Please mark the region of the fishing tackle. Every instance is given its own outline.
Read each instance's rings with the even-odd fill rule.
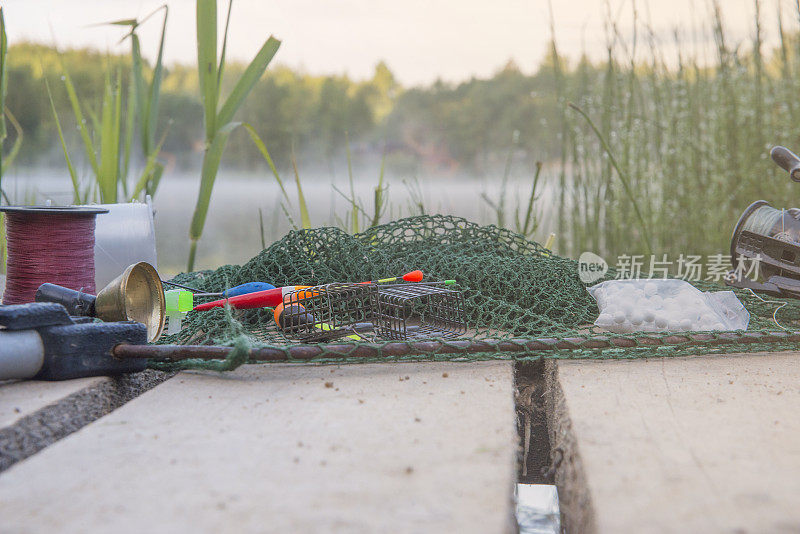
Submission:
[[[112,375],[143,371],[147,365],[146,356],[122,359],[114,358],[114,348],[122,343],[129,347],[146,344],[148,333],[144,324],[133,322],[95,322],[87,318],[71,318],[63,306],[56,303],[31,303],[27,304],[0,306],[0,364],[0,379],[15,379],[62,380],[94,376]]]
[[[353,330],[360,332],[372,330],[375,337],[396,340],[428,338],[454,338],[466,332],[463,298],[460,292],[448,289],[441,284],[430,284],[411,283],[407,284],[328,284],[286,294],[273,313],[276,323],[285,333],[302,341],[315,342],[329,339],[332,332],[346,333]]]
[[[33,302],[36,289],[45,282],[52,282],[72,289],[95,293],[95,265],[94,258],[95,236],[95,219],[97,215],[107,213],[106,209],[83,206],[2,206],[0,212],[6,212],[7,251],[7,275],[3,304],[17,304]]]
[[[144,261],[130,266],[119,276],[111,282],[95,296],[87,293],[48,283],[42,284],[35,293],[35,302],[53,302],[63,305],[71,315],[99,318],[104,321],[133,321],[145,324],[148,334],[148,341],[152,342],[160,337],[165,323],[166,309],[164,290],[157,272],[154,267]]]
[[[306,340],[327,341],[342,337],[345,337],[359,341],[365,338],[361,335],[373,331],[373,324],[369,322],[364,322],[338,326],[320,321],[302,305],[291,300],[285,304],[281,303],[274,310],[274,319],[279,329],[288,334],[298,335]]]
[[[776,209],[764,200],[758,200],[747,207],[737,222],[732,235],[730,252],[733,269],[725,277],[726,284],[735,287],[749,289],[780,297],[800,298],[800,208]],[[774,161],[788,172],[793,181],[800,181],[800,158],[784,147],[775,146],[770,153]],[[757,276],[747,277],[748,274]]]
[[[194,311],[206,311],[218,307],[229,305],[233,308],[240,309],[247,309],[267,307],[274,307],[283,302],[283,297],[287,294],[312,287],[313,286],[301,286],[287,286],[259,291],[201,304],[195,306]],[[416,270],[400,276],[364,282],[359,283],[363,285],[370,284],[379,284],[397,281],[401,279],[408,282],[421,282],[424,276],[422,271]]]
[[[162,283],[192,292],[194,297],[222,297],[227,298],[240,295],[259,291],[263,291],[276,288],[274,285],[264,282],[250,282],[238,285],[221,292],[209,293],[204,293],[197,289],[170,281],[166,281],[162,280]]]

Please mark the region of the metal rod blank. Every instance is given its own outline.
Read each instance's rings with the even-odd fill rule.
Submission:
[[[394,357],[412,355],[495,353],[506,352],[532,352],[560,350],[627,348],[686,345],[691,346],[789,342],[800,342],[800,332],[796,331],[778,332],[734,332],[679,334],[662,336],[654,335],[644,335],[636,337],[596,336],[581,337],[496,340],[419,341],[361,344],[294,345],[283,348],[271,347],[252,349],[249,355],[250,361],[262,361],[266,362],[300,360],[310,360],[321,356],[337,358],[376,358],[384,356]],[[230,347],[195,345],[135,345],[121,344],[114,349],[114,355],[119,358],[145,358],[164,361],[177,361],[187,359],[197,359],[208,360],[223,359],[234,349]]]

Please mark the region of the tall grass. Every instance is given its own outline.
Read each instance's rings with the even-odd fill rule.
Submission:
[[[345,132],[345,142],[349,187],[349,193],[344,192],[334,185],[332,187],[334,191],[347,201],[349,206],[343,219],[334,213],[335,223],[344,230],[354,234],[358,233],[365,229],[379,224],[387,209],[389,201],[388,188],[385,182],[385,164],[386,160],[385,152],[381,159],[377,185],[373,189],[373,204],[371,214],[364,202],[356,195],[349,137]]]
[[[125,139],[131,139],[134,124],[138,124],[142,156],[148,165],[136,184],[133,197],[143,191],[154,197],[164,171],[164,165],[157,158],[167,132],[161,136],[161,140],[157,142],[156,131],[158,126],[160,93],[163,73],[163,56],[169,10],[166,4],[141,19],[128,19],[115,21],[108,24],[129,27],[129,31],[123,39],[129,39],[131,46],[131,87],[129,93],[127,114],[137,120],[130,120],[126,125]],[[152,78],[148,84],[145,73],[145,63],[141,54],[140,40],[137,31],[139,27],[155,14],[163,10],[163,16],[157,56],[153,67]],[[123,173],[127,175],[130,159],[130,143],[126,143],[123,164]],[[127,195],[127,181],[123,182],[124,191]]]
[[[19,152],[23,138],[23,130],[13,114],[6,108],[5,103],[8,82],[7,55],[8,47],[3,8],[0,6],[0,205],[4,201],[9,204],[9,200],[2,187],[2,178],[4,173],[11,165]],[[4,272],[6,263],[6,241],[4,227],[4,214],[0,213],[0,271]],[[16,138],[8,154],[4,154],[4,142],[7,137],[6,116],[15,128]]]
[[[165,131],[159,142],[154,141],[158,115],[158,105],[162,72],[162,63],[168,8],[163,6],[142,19],[126,19],[106,23],[110,25],[129,27],[129,32],[122,38],[131,40],[131,75],[127,92],[123,90],[123,76],[119,68],[112,72],[110,66],[106,67],[101,101],[98,109],[79,95],[62,56],[58,55],[64,86],[81,140],[84,156],[90,167],[90,179],[88,184],[82,184],[70,154],[49,81],[44,77],[49,102],[65,161],[73,185],[73,201],[77,204],[98,200],[104,203],[115,203],[121,200],[133,200],[145,194],[154,195],[163,172],[163,166],[157,159],[166,136]],[[144,67],[137,30],[139,26],[162,8],[164,12],[158,55],[150,84],[145,82]],[[141,174],[131,187],[128,180],[135,127],[137,122],[141,136],[141,147],[145,164]]]
[[[123,93],[122,73],[119,69],[112,73],[108,68],[105,73],[102,98],[97,109],[81,99],[67,69],[62,63],[62,78],[80,136],[83,152],[90,169],[90,180],[84,185],[70,155],[60,118],[56,109],[49,80],[44,79],[65,162],[72,182],[74,203],[79,204],[98,200],[103,203],[115,203],[121,200],[128,201],[139,197],[150,182],[150,178],[159,164],[157,159],[164,137],[148,156],[144,167],[132,190],[128,192],[128,166],[133,134],[132,124],[135,119],[136,106],[127,105],[123,114],[123,100],[133,100],[135,95]]]
[[[625,41],[614,22],[609,22],[607,61],[603,69],[589,69],[585,61],[578,64],[571,76],[561,76],[559,70],[567,63],[553,43],[552,56],[560,102],[564,102],[563,153],[557,169],[562,190],[558,198],[560,252],[575,256],[588,249],[607,255],[665,253],[674,261],[680,254],[707,255],[723,253],[729,248],[730,234],[739,214],[752,201],[763,198],[778,207],[796,206],[799,191],[767,157],[769,147],[776,144],[800,148],[800,79],[800,42],[796,28],[790,33],[785,26],[786,14],[782,12],[776,32],[781,42],[774,53],[764,49],[763,4],[755,0],[752,38],[747,42],[732,42],[726,29],[720,2],[712,2],[713,19],[705,31],[713,38],[712,60],[703,62],[702,53],[676,31],[676,57],[664,58],[664,47],[650,27],[638,20],[635,35]],[[795,19],[800,19],[800,5],[793,7]]]

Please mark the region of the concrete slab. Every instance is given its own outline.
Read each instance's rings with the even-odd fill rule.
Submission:
[[[556,481],[567,532],[633,533],[696,532],[800,532],[800,357],[799,353],[775,353],[620,361],[552,361],[549,398],[551,444],[557,465]]]
[[[32,381],[0,381],[0,472],[117,408],[134,397],[167,379],[170,374],[147,370],[138,374],[114,378],[96,377],[56,382]]]
[[[11,426],[21,419],[88,387],[96,386],[111,379],[105,377],[88,378],[57,382],[27,381],[6,381],[0,380],[0,429]]]
[[[513,493],[516,475],[517,436],[515,429],[512,363],[505,362],[321,366],[274,365],[246,366],[230,374],[182,373],[99,420],[0,474],[0,514],[5,532],[232,532],[513,532]]]

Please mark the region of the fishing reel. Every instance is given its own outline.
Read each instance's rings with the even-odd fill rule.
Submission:
[[[758,200],[747,207],[739,219],[734,229],[731,244],[731,259],[733,270],[729,272],[725,279],[726,284],[733,287],[749,289],[779,297],[800,298],[800,208],[776,209],[764,200]],[[790,178],[796,182],[800,182],[800,158],[785,147],[775,146],[770,153],[773,161],[789,173]],[[748,278],[748,273],[754,277]]]

